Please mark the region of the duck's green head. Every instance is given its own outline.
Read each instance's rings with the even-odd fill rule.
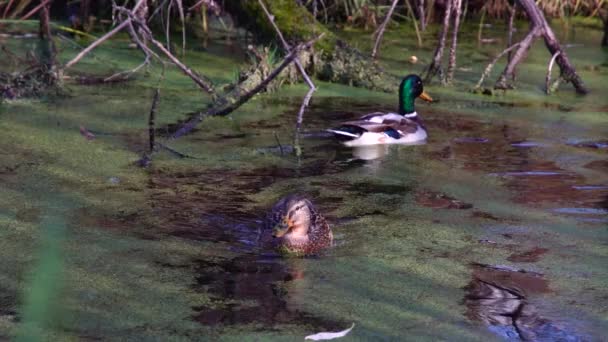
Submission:
[[[423,87],[422,81],[420,77],[414,74],[410,74],[403,79],[400,85],[399,90],[399,113],[403,115],[404,114],[409,114],[415,112],[415,108],[414,104],[415,98],[419,97],[426,101],[432,101],[432,99],[429,95],[424,92]]]

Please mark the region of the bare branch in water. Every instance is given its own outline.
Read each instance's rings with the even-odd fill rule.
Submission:
[[[551,82],[551,76],[552,68],[556,59],[561,53],[561,51],[556,51],[558,52],[554,53],[548,64],[547,72],[546,77],[545,83],[546,89],[546,94],[548,95],[550,94],[552,90],[550,82]]]
[[[484,80],[490,73],[495,64],[497,63],[500,58],[514,49],[520,45],[520,43],[517,43],[513,45],[504,50],[493,59],[488,65],[485,69],[475,87],[475,89],[480,89],[482,85]]]

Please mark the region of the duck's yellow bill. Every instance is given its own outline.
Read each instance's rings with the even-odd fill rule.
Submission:
[[[273,228],[273,237],[278,238],[282,237],[283,236],[290,230],[292,223],[288,218],[285,218]]]
[[[422,92],[421,96],[420,94],[419,97],[420,98],[428,102],[432,102],[433,100],[426,92]]]

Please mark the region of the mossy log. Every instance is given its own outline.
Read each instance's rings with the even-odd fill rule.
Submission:
[[[274,0],[266,1],[266,5],[273,16],[276,24],[289,44],[294,45],[301,42],[310,40],[324,32],[324,37],[315,44],[313,53],[301,56],[301,62],[309,74],[315,75],[318,79],[338,83],[370,89],[391,92],[395,91],[398,83],[396,77],[385,72],[370,58],[340,39],[323,25],[317,21],[309,11],[292,0]],[[271,23],[257,0],[245,0],[241,1],[229,1],[225,3],[225,8],[236,20],[239,25],[251,31],[260,42],[276,41],[276,33]]]

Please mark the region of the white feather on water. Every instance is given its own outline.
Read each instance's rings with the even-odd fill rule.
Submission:
[[[305,337],[305,340],[312,340],[316,341],[323,340],[329,340],[343,337],[347,335],[355,326],[354,322],[351,327],[345,330],[337,332],[321,332],[313,335],[309,335]]]

